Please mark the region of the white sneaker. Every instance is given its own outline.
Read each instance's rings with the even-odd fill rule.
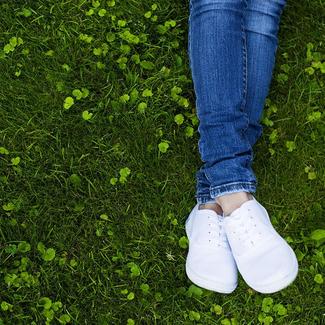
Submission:
[[[198,209],[199,205],[198,202],[187,218],[185,227],[187,236],[189,240],[189,247],[186,262],[186,273],[189,279],[195,284],[206,289],[223,293],[230,293],[235,290],[237,283],[238,271],[222,225],[224,219],[214,211],[209,209]]]
[[[253,199],[245,202],[228,216],[224,217],[224,228],[237,265],[238,269],[246,283],[255,290],[261,293],[272,293],[280,290],[286,287],[294,281],[298,272],[298,263],[295,253],[285,240],[276,232],[271,223],[266,209],[253,197]]]

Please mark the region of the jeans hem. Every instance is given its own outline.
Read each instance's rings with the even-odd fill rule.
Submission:
[[[209,196],[211,195],[196,195],[196,200],[198,204],[213,203],[214,203],[217,201]]]
[[[256,182],[234,182],[230,183],[217,186],[211,187],[210,188],[210,199],[212,198],[216,198],[225,194],[233,193],[238,192],[243,192],[243,191],[247,192],[256,193]]]

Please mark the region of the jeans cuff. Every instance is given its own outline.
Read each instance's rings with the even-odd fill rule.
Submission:
[[[214,203],[216,202],[215,199],[211,198],[210,195],[206,195],[202,194],[204,195],[200,194],[202,195],[196,195],[196,200],[198,204],[210,203]]]
[[[256,191],[256,187],[257,183],[255,182],[233,182],[231,183],[225,184],[217,186],[211,187],[210,190],[210,199],[212,198],[216,198],[225,194],[233,193],[238,192],[248,192],[255,193]]]

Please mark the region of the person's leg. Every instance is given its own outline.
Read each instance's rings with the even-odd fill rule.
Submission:
[[[196,97],[196,104],[197,114],[200,121],[198,130],[200,135],[199,144],[200,155],[204,164],[197,173],[197,186],[196,197],[199,204],[213,201],[218,197],[228,193],[241,192],[256,192],[256,178],[250,166],[252,155],[252,149],[246,133],[249,123],[248,116],[244,109],[247,89],[247,68],[246,47],[244,25],[244,16],[245,2],[241,0],[222,1],[210,0],[192,0],[190,4],[191,9],[189,20],[189,57]]]
[[[272,79],[278,41],[277,37],[279,28],[281,15],[286,4],[286,0],[270,0],[266,1],[254,0],[246,0],[247,5],[244,12],[244,27],[246,35],[247,73],[247,88],[245,105],[244,109],[248,117],[249,123],[246,131],[246,135],[252,147],[253,147],[262,134],[263,128],[261,124],[261,119],[266,97],[267,97]],[[226,214],[230,214],[234,209],[239,207],[244,202],[248,200],[244,192],[236,194],[228,194],[218,197],[216,202],[219,202]]]
[[[253,156],[252,148],[262,133],[262,127],[260,123],[260,119],[271,80],[277,45],[277,34],[279,26],[280,15],[285,4],[285,0],[259,1],[253,0],[228,2],[228,7],[214,1],[208,0],[203,1],[194,0],[190,3],[189,32],[189,53],[191,66],[193,74],[193,82],[201,77],[193,72],[193,60],[197,60],[197,52],[191,43],[191,39],[206,38],[206,40],[197,40],[196,44],[202,51],[200,55],[204,56],[204,46],[209,46],[207,39],[223,36],[232,31],[226,31],[221,25],[223,21],[215,15],[215,27],[221,26],[219,31],[205,36],[207,26],[203,24],[200,29],[204,31],[199,33],[193,24],[191,12],[196,4],[196,12],[203,8],[210,9],[217,7],[219,11],[229,10],[229,6],[242,4],[244,13],[241,17],[241,32],[243,48],[236,54],[243,64],[238,68],[243,69],[243,73],[237,75],[243,77],[243,97],[242,108],[248,120],[244,132],[250,147],[246,167],[250,169],[252,174],[250,176],[254,176],[251,166]],[[218,203],[229,213],[252,197],[247,192],[254,192],[250,185],[243,190],[237,188],[243,184],[232,184],[230,189],[226,189],[226,195],[224,187],[217,188],[219,195],[214,195]],[[211,186],[206,174],[205,164],[197,173],[197,186],[196,197],[198,202],[205,202],[212,203]],[[223,70],[216,65],[215,75],[220,78],[215,78],[215,85],[221,79]],[[224,36],[218,47],[227,51],[227,40]],[[218,98],[209,98],[205,95],[206,99],[202,104],[209,102],[218,101]],[[236,28],[237,43],[238,50],[239,28],[238,24]],[[219,164],[214,163],[214,168],[209,168],[212,173]],[[203,136],[207,133],[203,125],[201,129]],[[215,144],[220,143],[220,139],[215,138]],[[215,58],[222,59],[219,54],[215,54]],[[239,158],[233,157],[233,160],[240,162]],[[229,90],[225,89],[225,93],[229,93]],[[198,106],[200,98],[196,100]],[[207,83],[207,92],[210,85]],[[231,55],[235,53],[228,50]],[[226,83],[222,88],[228,87]],[[202,133],[200,141],[202,146]],[[219,126],[213,125],[215,129]],[[213,57],[209,59],[213,61]]]
[[[280,17],[286,4],[286,0],[246,0],[247,5],[244,11],[244,27],[246,35],[247,61],[247,87],[245,107],[245,111],[248,115],[249,123],[246,134],[252,147],[262,135],[263,128],[260,122],[266,98],[268,94],[275,62],[276,52],[278,45],[278,33],[280,22]]]
[[[192,13],[190,19],[190,54],[192,74],[195,88],[197,113],[200,121],[199,130],[200,135],[199,150],[204,164],[198,173],[197,203],[228,198],[230,202],[247,200],[227,216],[227,208],[222,207],[225,217],[218,217],[211,211],[198,211],[194,208],[186,222],[186,229],[190,244],[186,264],[187,274],[194,283],[219,292],[232,292],[237,284],[237,268],[248,285],[257,291],[268,294],[278,291],[286,287],[294,280],[298,272],[298,263],[294,252],[288,244],[274,229],[266,210],[255,198],[249,198],[249,192],[255,192],[257,182],[251,167],[252,159],[252,147],[262,132],[258,125],[274,62],[276,32],[281,5],[280,0],[250,0],[246,10],[246,0],[192,0]],[[225,238],[225,246],[223,250],[218,249],[220,238]],[[248,58],[252,52],[256,59],[258,66]],[[246,30],[244,23],[246,11],[249,17]],[[218,227],[211,227],[216,220],[220,222]],[[258,34],[249,38],[248,32]],[[197,223],[190,223],[193,218]],[[205,244],[203,251],[201,243]]]

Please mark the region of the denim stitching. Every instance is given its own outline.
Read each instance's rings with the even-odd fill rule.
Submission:
[[[248,80],[248,67],[247,46],[247,34],[245,30],[245,26],[244,17],[245,11],[248,6],[248,4],[247,0],[243,0],[242,3],[243,3],[243,7],[241,21],[241,25],[243,40],[243,58],[244,56],[243,73],[244,79],[243,84],[244,82],[243,89],[243,99],[242,103],[241,108],[240,108],[246,121],[246,124],[241,131],[241,133],[244,139],[250,144],[247,134],[246,130],[247,131],[249,127],[249,119],[246,108],[247,100],[247,90],[248,84],[247,86]],[[252,152],[252,148],[250,154],[246,161],[246,165],[248,168],[249,164],[253,161]]]
[[[248,1],[244,0],[242,1],[243,5],[243,9],[241,15],[241,28],[242,32],[243,48],[243,52],[242,50],[244,63],[243,64],[243,98],[242,103],[240,109],[244,114],[243,113],[245,120],[246,118],[246,127],[243,128],[241,132],[247,142],[248,142],[248,139],[246,133],[247,128],[248,130],[249,123],[249,119],[245,109],[247,100],[247,72],[248,68],[247,47],[247,37],[244,24],[244,12],[247,6],[247,2]]]
[[[214,198],[219,197],[217,196],[223,195],[227,193],[241,192],[242,191],[251,192],[255,193],[256,191],[256,186],[257,182],[233,182],[231,183],[217,186],[210,189],[210,196]]]

